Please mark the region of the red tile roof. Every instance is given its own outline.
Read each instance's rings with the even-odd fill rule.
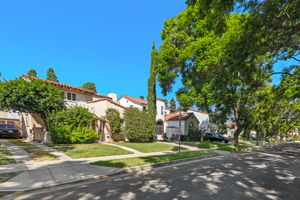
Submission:
[[[62,89],[68,89],[73,90],[77,92],[81,92],[82,93],[91,95],[104,98],[111,99],[111,98],[105,95],[98,94],[94,92],[83,88],[70,85],[53,81],[48,80],[26,75],[22,75],[21,77],[28,80],[31,79],[40,80],[52,85],[53,85]]]
[[[181,112],[181,115],[179,111],[178,111],[170,114],[165,115],[165,120],[168,121],[177,121],[179,120],[179,116],[181,120],[186,120],[190,117],[194,115],[193,113]]]
[[[86,102],[89,103],[95,103],[101,101],[108,101],[113,104],[125,109],[125,107],[124,107],[118,103],[113,101],[114,100],[106,98],[102,98],[97,100]]]
[[[124,97],[133,102],[138,104],[147,105],[148,103],[148,101],[144,99],[134,97],[126,95],[122,95],[119,99],[123,97]],[[168,100],[164,99],[157,97],[157,99],[162,101],[167,102],[167,101]]]

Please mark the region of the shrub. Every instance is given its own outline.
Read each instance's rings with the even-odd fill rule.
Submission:
[[[69,144],[86,143],[90,143],[95,142],[98,138],[99,137],[97,133],[95,131],[85,127],[79,127],[75,129],[74,130],[72,126],[69,126],[59,125],[51,129],[52,134],[51,134],[53,142],[59,144]]]
[[[71,126],[72,128],[83,127],[89,127],[89,126],[93,121],[97,119],[97,117],[86,108],[80,107],[71,107],[73,108],[66,109],[56,113],[51,117],[50,122],[52,127],[55,127],[59,125]]]
[[[137,108],[126,108],[125,111],[124,116],[124,120],[125,124],[124,133],[126,137],[129,141],[134,142],[141,142],[154,141],[155,137],[155,135],[152,130],[153,124],[156,121],[151,120],[151,119],[147,112],[138,110]]]
[[[125,139],[126,139],[124,134],[122,133],[112,133],[112,137],[113,141],[117,142],[121,141],[125,141]]]
[[[188,134],[188,140],[193,141],[201,141],[201,136],[202,138],[204,134],[203,134],[201,130],[196,130],[194,131],[189,131]]]
[[[51,125],[52,139],[53,143],[64,144],[87,143],[91,143],[96,141],[100,136],[93,130],[89,129],[89,125],[96,119],[96,116],[88,111],[88,109],[80,107],[74,107],[69,109],[64,110],[57,113],[52,116],[50,121]]]
[[[112,134],[115,133],[120,133],[121,131],[121,119],[120,114],[116,109],[110,108],[108,109],[107,109],[106,113],[106,117],[108,122],[109,128],[110,126],[110,131]]]

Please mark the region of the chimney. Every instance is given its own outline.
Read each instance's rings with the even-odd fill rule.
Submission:
[[[117,102],[117,94],[115,93],[110,93],[109,92],[108,97],[113,98],[111,99],[115,102]]]

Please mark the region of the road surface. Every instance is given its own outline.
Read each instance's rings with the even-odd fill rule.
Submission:
[[[165,199],[194,199],[201,200],[205,199],[222,200],[246,200],[250,199],[261,200],[267,199],[274,200],[280,199],[289,200],[300,200],[300,143],[289,143],[256,152],[248,153],[234,153],[227,156],[216,157],[187,163],[159,168],[135,174],[128,174],[101,180],[82,183],[60,188],[52,189],[47,189],[21,195],[12,199],[48,200],[52,199],[59,200],[63,199],[72,200],[78,200],[119,199],[124,200],[139,199],[143,200],[150,199],[158,200]]]

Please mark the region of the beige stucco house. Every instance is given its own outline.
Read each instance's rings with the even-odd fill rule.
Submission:
[[[35,77],[30,77],[26,75],[21,75],[22,78],[29,81],[33,78],[34,79],[43,81],[48,84],[54,85],[56,87],[61,90],[64,100],[66,107],[70,108],[71,107],[78,106],[86,108],[91,112],[95,114],[99,119],[105,117],[107,109],[112,108],[118,110],[122,118],[124,111],[124,107],[117,102],[117,95],[113,93],[108,94],[108,96],[96,93],[95,92],[78,87],[62,83],[47,80]],[[29,140],[37,140],[45,143],[50,142],[51,138],[45,131],[43,121],[37,116],[26,113],[22,113],[23,125],[25,134]],[[101,140],[108,142],[112,140],[109,133],[108,128],[104,122],[100,120],[97,121],[95,121],[95,128],[97,132],[101,135]]]

